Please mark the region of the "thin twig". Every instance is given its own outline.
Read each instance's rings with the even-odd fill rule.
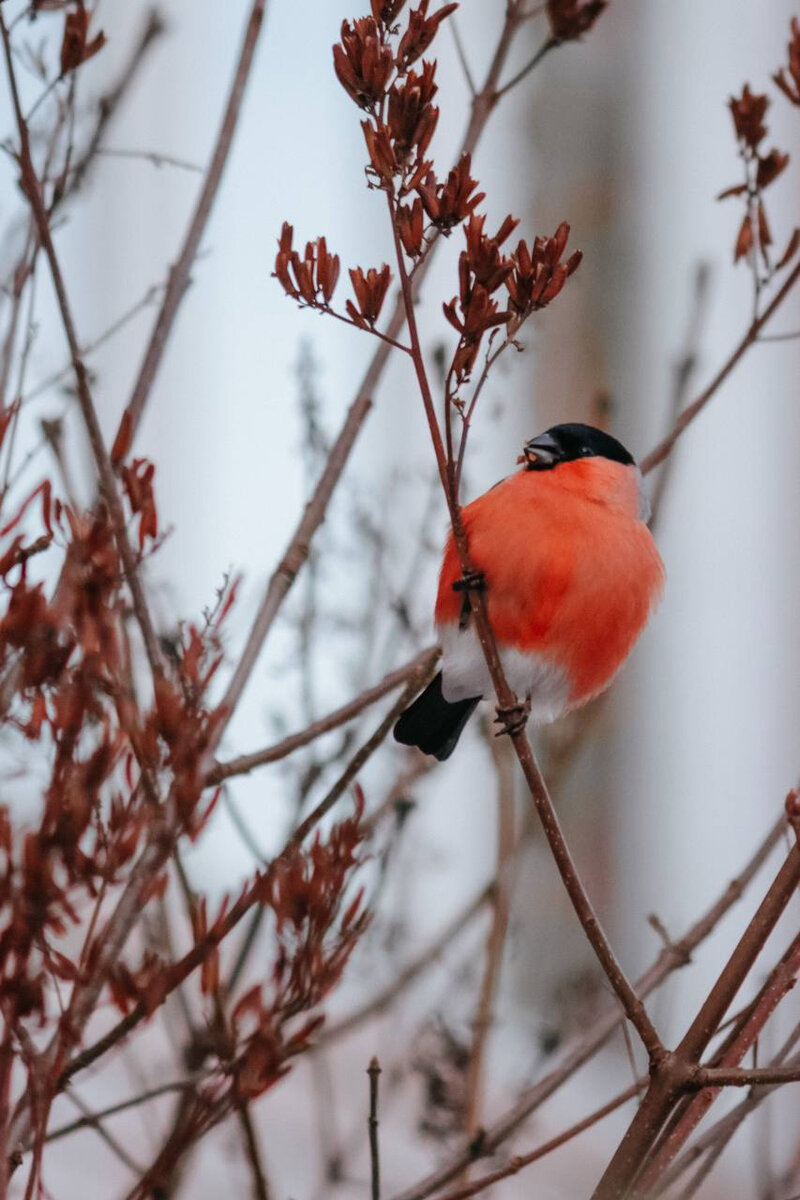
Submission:
[[[251,72],[254,55],[263,24],[266,0],[253,0],[226,105],[210,162],[178,257],[170,272],[165,292],[127,409],[131,423],[131,436],[135,436],[158,371],[175,318],[189,281],[190,272],[216,198],[235,134],[244,94]]]
[[[477,93],[476,85],[468,62],[455,15],[451,15],[447,23],[451,31],[459,60],[471,96],[474,98]]]
[[[380,1200],[380,1162],[379,1157],[378,1120],[379,1077],[382,1071],[377,1057],[372,1057],[367,1072],[369,1079],[369,1107],[368,1126],[370,1153],[371,1177],[371,1200]]]
[[[257,1135],[253,1121],[250,1108],[246,1103],[242,1103],[237,1109],[237,1118],[242,1131],[246,1154],[251,1173],[253,1185],[253,1200],[270,1200],[270,1193]]]
[[[431,965],[439,960],[443,954],[483,909],[489,900],[493,897],[496,886],[494,882],[486,886],[445,928],[418,957],[397,973],[389,984],[373,998],[347,1016],[326,1026],[318,1040],[320,1046],[325,1046],[358,1028],[367,1021],[386,1011],[400,994],[404,991]]]
[[[560,44],[559,40],[551,36],[542,45],[527,64],[496,92],[495,97],[497,101],[515,87],[535,69],[549,52]]]
[[[173,1081],[150,1089],[128,1099],[109,1106],[96,1112],[90,1113],[80,1118],[49,1131],[45,1140],[49,1142],[59,1140],[107,1118],[137,1107],[163,1095],[192,1089],[196,1087],[200,1077]],[[70,1093],[73,1100],[75,1100],[75,1093]]]
[[[506,1166],[483,1176],[466,1186],[444,1194],[440,1200],[467,1200],[506,1178],[516,1174],[521,1170],[547,1155],[588,1129],[635,1097],[643,1084],[638,1080],[605,1104],[569,1128],[527,1154],[515,1155]]]
[[[706,388],[680,415],[671,430],[640,463],[641,473],[646,474],[666,459],[680,436],[706,406],[750,348],[758,341],[760,332],[778,309],[800,278],[800,263],[799,261],[785,279],[782,285],[760,317],[752,322],[743,336]]]
[[[467,1075],[464,1133],[473,1138],[480,1127],[484,1068],[487,1046],[509,924],[511,881],[509,869],[515,846],[514,778],[513,759],[506,741],[496,739],[490,729],[488,737],[497,779],[496,802],[497,826],[497,864],[493,905],[493,918],[486,940],[485,961],[473,1029],[473,1038]]]
[[[458,1176],[468,1164],[496,1151],[552,1094],[599,1050],[623,1020],[616,1005],[597,1019],[593,1027],[575,1041],[560,1063],[522,1095],[516,1103],[490,1126],[480,1140],[468,1142],[432,1173],[395,1196],[392,1200],[424,1200]],[[643,998],[655,991],[672,972],[686,966],[695,950],[716,928],[733,904],[737,902],[783,837],[786,829],[786,818],[781,814],[740,873],[728,883],[718,898],[680,939],[662,948],[654,962],[636,982],[636,990]]]
[[[389,673],[377,684],[366,690],[349,702],[298,732],[265,749],[240,756],[227,762],[217,764],[208,772],[207,783],[212,786],[232,777],[245,774],[257,767],[281,760],[319,737],[340,727],[356,717],[373,704],[417,673],[422,666],[435,663],[439,654],[438,647],[428,647],[406,664]]]

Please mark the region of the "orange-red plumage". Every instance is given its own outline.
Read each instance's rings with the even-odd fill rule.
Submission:
[[[627,449],[605,432],[583,424],[562,424],[528,441],[520,460],[525,467],[462,510],[472,574],[465,580],[452,535],[445,550],[434,617],[442,650],[442,671],[396,722],[395,738],[444,760],[452,752],[479,699],[492,693],[492,682],[463,588],[484,585],[489,615],[507,682],[533,720],[546,723],[590,699],[608,686],[630,652],[663,588],[663,566],[644,518],[646,506],[640,473]]]
[[[570,707],[587,700],[606,686],[628,655],[663,587],[664,569],[649,530],[639,516],[640,500],[637,469],[598,456],[562,463],[552,471],[518,471],[462,510],[473,565],[486,576],[489,617],[499,645],[545,656],[567,672],[570,683]],[[445,549],[435,613],[436,625],[458,622],[463,598],[452,586],[462,574],[452,535]]]

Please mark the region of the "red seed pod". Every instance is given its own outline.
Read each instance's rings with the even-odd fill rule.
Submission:
[[[350,96],[360,107],[371,109],[383,96],[394,68],[394,63],[391,48],[382,42],[378,25],[372,16],[350,22],[344,21],[341,28],[341,41],[333,47],[334,68],[339,81]]]
[[[800,21],[797,17],[793,17],[790,26],[790,41],[788,45],[788,67],[783,67],[772,76],[773,80],[793,105],[800,106]]]
[[[734,123],[737,138],[754,151],[767,132],[764,120],[770,101],[765,94],[752,93],[746,83],[740,98],[730,97],[729,106]]]
[[[573,40],[579,38],[592,27],[607,6],[607,0],[547,0],[546,8],[553,36],[559,41]]]
[[[105,34],[101,31],[90,42],[88,38],[89,14],[82,4],[78,8],[67,12],[65,16],[65,24],[61,48],[60,65],[62,76],[74,70],[101,50],[106,40]]]

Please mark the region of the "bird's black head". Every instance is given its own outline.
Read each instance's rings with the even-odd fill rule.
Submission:
[[[568,423],[554,426],[526,443],[518,461],[525,464],[527,470],[549,470],[561,463],[591,457],[600,457],[626,465],[634,465],[634,459],[620,442],[600,429],[582,423]]]

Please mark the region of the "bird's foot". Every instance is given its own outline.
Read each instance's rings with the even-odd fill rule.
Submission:
[[[468,571],[452,584],[453,591],[463,593],[463,597],[459,622],[459,630],[463,632],[468,627],[471,611],[469,592],[481,593],[486,591],[487,585],[483,571]]]
[[[496,722],[501,724],[502,728],[498,730],[495,736],[509,735],[514,736],[524,731],[530,716],[531,708],[531,699],[528,695],[524,701],[519,701],[506,709],[500,706],[496,707]]]
[[[487,586],[485,575],[482,571],[475,570],[466,572],[461,577],[452,584],[452,589],[457,592],[462,592],[466,593],[470,591],[478,592],[482,592],[486,590]]]

